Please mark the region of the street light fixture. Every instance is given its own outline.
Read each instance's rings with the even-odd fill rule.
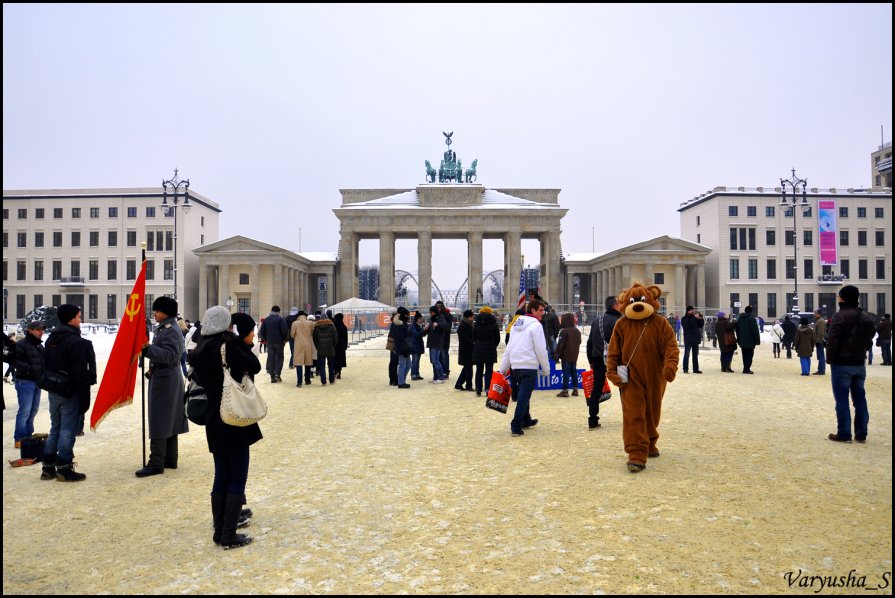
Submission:
[[[780,206],[791,208],[793,217],[794,273],[794,279],[795,283],[792,307],[792,313],[799,314],[798,278],[798,268],[797,247],[798,243],[797,234],[797,208],[804,210],[810,207],[806,197],[807,180],[798,178],[795,173],[795,169],[793,167],[791,179],[780,179],[782,192]],[[799,186],[801,186],[802,199],[800,203],[797,196]],[[792,192],[788,198],[787,194],[787,184]]]
[[[181,180],[178,176],[178,169],[175,169],[174,177],[169,180],[163,180],[163,201],[161,205],[162,210],[166,217],[169,213],[173,213],[174,222],[173,241],[174,246],[173,263],[174,292],[173,297],[176,302],[178,298],[177,287],[178,282],[177,247],[178,240],[177,229],[177,207],[182,208],[187,215],[192,206],[189,202],[189,196],[188,191],[190,183],[189,179]],[[168,190],[169,186],[173,192],[173,196],[171,204],[168,203]],[[179,203],[179,190],[182,186],[184,198],[183,203]]]

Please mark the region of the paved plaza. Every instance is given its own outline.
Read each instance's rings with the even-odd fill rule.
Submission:
[[[372,594],[815,593],[823,579],[877,585],[891,584],[892,526],[892,371],[876,364],[868,367],[869,433],[867,444],[837,444],[825,438],[837,428],[829,376],[800,377],[798,359],[772,359],[770,344],[757,347],[753,376],[721,373],[716,350],[701,353],[702,376],[679,374],[665,395],[658,459],[650,460],[646,472],[631,475],[625,468],[618,392],[601,410],[603,428],[588,431],[584,397],[556,398],[556,391],[535,392],[531,412],[541,422],[518,439],[509,435],[509,417],[484,408],[484,399],[452,388],[459,369],[453,364],[450,384],[413,383],[409,391],[389,387],[383,337],[349,349],[348,367],[335,385],[295,388],[294,371],[285,370],[282,385],[257,378],[271,410],[261,425],[265,438],[252,447],[247,497],[255,514],[247,531],[255,543],[239,550],[223,551],[212,543],[209,498],[213,464],[200,426],[181,438],[179,469],[141,480],[133,475],[141,465],[140,404],[113,411],[95,433],[88,430],[74,447],[79,470],[89,477],[81,484],[39,480],[40,467],[3,468],[3,594],[295,594]],[[16,401],[12,386],[4,385],[3,460],[19,457],[12,443]],[[45,395],[35,428],[49,431]],[[823,588],[822,594],[864,592],[854,587]]]

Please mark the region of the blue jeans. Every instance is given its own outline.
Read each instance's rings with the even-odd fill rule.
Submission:
[[[511,432],[521,432],[523,426],[528,424],[531,420],[530,411],[530,401],[532,393],[536,385],[537,377],[537,370],[531,369],[513,369],[511,378],[513,387],[517,390],[517,404],[511,426]]]
[[[440,353],[440,362],[442,369],[444,373],[443,377],[447,378],[450,369],[449,354],[448,349],[442,349]]]
[[[825,348],[823,343],[815,343],[815,352],[817,357],[818,363],[817,372],[824,374],[826,370]]]
[[[73,449],[75,442],[75,437],[78,430],[80,416],[78,399],[74,397],[65,397],[48,392],[51,426],[45,449],[45,455],[56,457],[61,460],[70,460],[74,458]]]
[[[399,354],[398,359],[398,384],[402,385],[406,384],[406,378],[407,374],[411,367],[411,359],[410,355],[404,356]]]
[[[854,436],[858,439],[865,439],[867,435],[869,416],[864,386],[866,375],[866,367],[862,365],[839,365],[831,364],[831,382],[836,405],[837,425],[837,435],[841,438],[851,438],[851,415],[849,403],[849,392],[855,409]]]
[[[577,380],[577,373],[576,362],[562,361],[562,387],[563,391],[569,390],[569,380],[571,380],[571,389],[578,389]]]
[[[420,378],[419,365],[420,363],[421,353],[411,353],[411,378]]]
[[[692,350],[692,363],[694,372],[700,371],[698,358],[699,348],[699,344],[685,344],[685,349],[683,361],[683,371],[688,373],[688,368],[689,358]]]
[[[18,411],[16,417],[14,436],[16,442],[29,437],[34,433],[34,419],[39,410],[41,389],[37,385],[35,381],[29,380],[17,379],[15,383],[18,399]]]
[[[892,365],[891,354],[891,340],[880,340],[880,345],[882,357],[882,361],[883,365]]]
[[[430,348],[429,350],[429,354],[433,369],[433,375],[435,380],[446,378],[442,365],[441,354],[444,351],[440,349]]]
[[[800,357],[801,369],[801,375],[809,375],[811,367],[811,357]]]

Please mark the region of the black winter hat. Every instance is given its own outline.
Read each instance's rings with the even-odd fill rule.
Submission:
[[[249,315],[242,312],[232,313],[231,320],[231,324],[236,327],[236,333],[241,339],[245,338],[248,334],[254,330],[255,326],[255,320]]]
[[[159,311],[170,317],[176,316],[178,312],[178,303],[172,298],[164,296],[156,298],[152,305],[152,311]]]
[[[838,294],[839,296],[844,302],[852,304],[857,304],[859,300],[859,290],[856,286],[852,285],[846,285],[841,288]]]
[[[67,324],[78,315],[81,310],[79,306],[71,304],[62,304],[57,311],[57,317],[62,324]]]

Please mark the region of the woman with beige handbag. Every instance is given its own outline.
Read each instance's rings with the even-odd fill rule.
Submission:
[[[252,542],[252,538],[236,533],[246,500],[245,492],[249,463],[249,447],[263,437],[257,422],[246,426],[230,425],[221,420],[221,403],[226,375],[240,382],[245,374],[250,378],[262,370],[260,362],[252,352],[255,322],[249,315],[240,312],[232,315],[224,306],[214,306],[207,310],[202,320],[202,337],[196,348],[189,356],[189,361],[200,384],[206,389],[208,405],[205,428],[208,446],[214,460],[215,475],[211,493],[211,502],[214,527],[213,541],[226,549],[242,547]],[[222,347],[228,371],[222,365]]]

